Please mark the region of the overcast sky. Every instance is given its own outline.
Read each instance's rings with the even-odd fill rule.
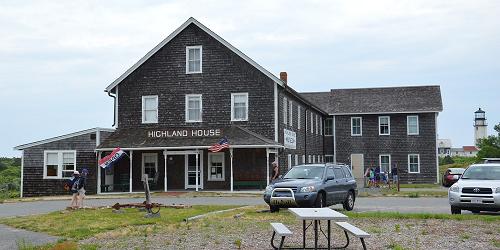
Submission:
[[[489,133],[493,134],[493,124],[500,122],[500,1],[435,1],[278,1],[111,1],[14,1],[0,2],[0,156],[16,156],[21,154],[13,150],[13,146],[98,126],[109,127],[113,124],[113,100],[102,90],[191,16],[204,24],[274,74],[287,70],[289,83],[298,91],[326,91],[333,88],[351,88],[437,84],[441,86],[444,110],[439,116],[439,138],[451,138],[454,146],[471,145],[473,141],[473,113],[479,106],[485,110],[489,124]]]

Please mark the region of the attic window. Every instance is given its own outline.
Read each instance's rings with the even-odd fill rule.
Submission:
[[[186,74],[201,73],[202,73],[202,47],[201,45],[199,46],[187,46],[186,49]]]
[[[94,133],[90,134],[90,140],[96,140],[96,135],[97,134]]]

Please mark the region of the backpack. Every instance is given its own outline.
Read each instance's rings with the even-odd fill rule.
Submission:
[[[66,181],[63,186],[64,190],[66,191],[70,191],[70,190],[73,185],[74,179],[76,178],[72,177]]]

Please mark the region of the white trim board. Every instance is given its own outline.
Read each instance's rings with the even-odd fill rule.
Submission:
[[[151,57],[181,32],[191,24],[193,24],[197,26],[201,29],[206,32],[215,39],[220,42],[228,48],[264,74],[270,78],[281,86],[285,85],[280,79],[268,71],[250,58],[239,50],[226,41],[215,33],[202,24],[194,18],[191,17],[179,27],[151,50],[130,68],[108,86],[106,87],[105,91],[109,92],[128,76],[138,68],[146,61]]]
[[[116,129],[98,128],[93,128],[89,129],[72,133],[55,137],[30,143],[24,144],[14,147],[15,150],[21,150],[32,147],[40,145],[57,141],[74,137],[82,135],[99,131],[102,132],[114,132],[115,130]]]
[[[120,149],[124,150],[159,150],[180,149],[206,149],[212,147],[210,146],[183,146],[179,147],[151,147],[131,148],[126,148],[124,147]],[[280,145],[230,145],[230,148],[284,148],[284,146]],[[115,149],[113,148],[102,148],[94,150],[98,152],[101,151],[111,151]]]

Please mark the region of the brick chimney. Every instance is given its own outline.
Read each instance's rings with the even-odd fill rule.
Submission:
[[[287,72],[280,72],[280,78],[286,85],[287,83]]]

